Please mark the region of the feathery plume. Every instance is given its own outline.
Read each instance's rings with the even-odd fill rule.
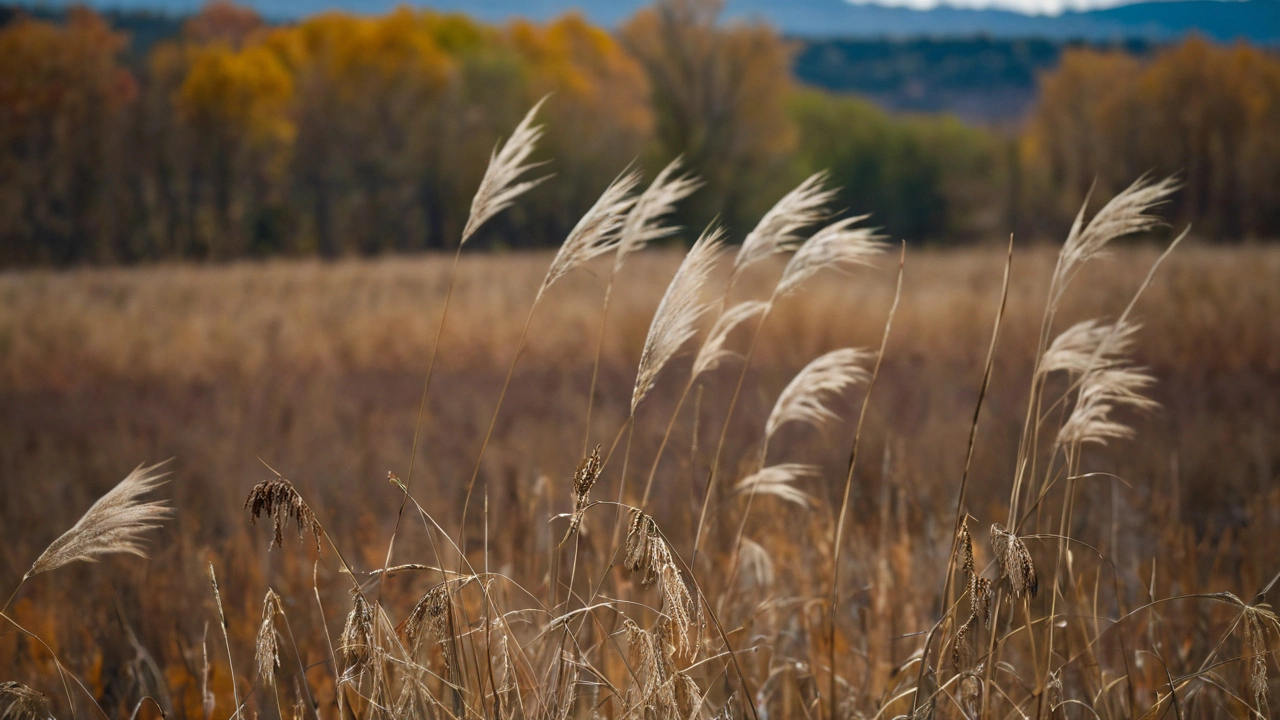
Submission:
[[[276,616],[284,613],[281,598],[273,589],[269,588],[263,602],[262,619],[255,643],[255,658],[259,675],[267,687],[275,686],[275,670],[280,666],[276,622]]]
[[[1101,365],[1108,365],[1131,350],[1135,333],[1140,329],[1140,325],[1124,321],[1118,324],[1106,323],[1096,319],[1079,322],[1058,335],[1043,356],[1037,374],[1042,377],[1056,371],[1065,371],[1075,375],[1081,375]]]
[[[702,299],[702,290],[723,249],[723,230],[708,228],[694,244],[686,256],[669,285],[654,315],[641,356],[631,403],[632,414],[651,389],[663,367],[685,343],[695,335],[697,322],[711,308],[711,302]]]
[[[991,526],[990,534],[993,551],[1003,579],[1015,600],[1028,595],[1034,599],[1038,591],[1038,577],[1030,554],[1023,540],[1007,530],[998,522]]]
[[[744,492],[752,494],[771,495],[785,501],[794,503],[807,508],[812,505],[812,497],[795,487],[794,483],[802,479],[819,477],[820,472],[818,467],[810,464],[784,463],[764,468],[739,482],[734,491],[735,493]]]
[[[772,558],[768,552],[762,545],[744,536],[740,550],[740,566],[742,570],[741,580],[743,584],[752,584],[758,587],[767,587],[773,584],[775,577],[775,570]]]
[[[1126,439],[1133,436],[1133,429],[1111,418],[1111,412],[1118,407],[1126,406],[1141,410],[1148,410],[1157,406],[1156,402],[1144,396],[1141,392],[1155,383],[1155,378],[1141,370],[1118,364],[1089,372],[1082,379],[1075,407],[1060,429],[1057,438],[1058,445],[1068,445],[1088,443],[1106,444],[1108,439]]]
[[[541,126],[533,126],[534,117],[545,101],[545,97],[530,109],[501,148],[495,147],[481,184],[473,197],[469,217],[462,234],[460,244],[464,244],[485,222],[511,205],[517,197],[546,180],[549,176],[517,183],[518,177],[543,163],[526,163],[543,131]]]
[[[260,482],[249,492],[243,507],[250,512],[250,524],[255,524],[260,515],[266,515],[273,520],[273,538],[269,546],[282,545],[284,528],[292,518],[296,523],[299,540],[303,537],[304,531],[309,531],[313,536],[317,552],[322,551],[321,540],[324,532],[314,513],[296,490],[290,481],[278,474],[276,479]]]
[[[717,368],[722,361],[734,354],[724,349],[725,344],[729,336],[737,326],[749,319],[765,312],[770,307],[767,301],[744,301],[733,306],[721,314],[716,321],[699,351],[693,364],[692,373],[694,377]]]
[[[569,272],[595,258],[612,251],[617,247],[620,232],[628,212],[638,200],[630,195],[639,182],[640,174],[637,170],[622,174],[612,182],[572,230],[553,258],[538,294],[539,298],[555,282]]]
[[[1145,175],[1111,200],[1085,226],[1083,219],[1088,200],[1082,205],[1061,251],[1051,286],[1056,289],[1050,305],[1056,305],[1076,271],[1088,261],[1101,255],[1112,240],[1129,234],[1147,231],[1163,224],[1162,218],[1148,213],[1152,208],[1164,203],[1180,184],[1172,177],[1153,184]]]
[[[661,224],[661,220],[675,210],[676,203],[687,197],[704,184],[692,175],[675,176],[683,161],[680,157],[672,161],[657,175],[649,186],[639,197],[626,217],[621,230],[615,258],[614,271],[618,272],[629,255],[642,249],[651,241],[666,237],[676,232],[680,228]]]
[[[790,422],[803,422],[818,427],[839,417],[824,404],[837,396],[846,389],[856,384],[866,382],[871,376],[863,366],[874,354],[858,349],[846,348],[829,352],[815,359],[797,374],[781,393],[766,423],[766,442],[782,424]]]
[[[828,215],[826,207],[835,196],[837,190],[823,188],[827,178],[827,172],[820,172],[811,176],[777,202],[762,218],[745,239],[735,259],[733,271],[735,275],[751,265],[773,255],[794,250],[800,243],[799,231],[818,222]]]
[[[175,512],[161,501],[143,503],[138,501],[140,497],[163,484],[168,473],[155,472],[163,463],[145,467],[140,465],[115,487],[96,501],[74,526],[49,545],[33,564],[23,580],[77,561],[94,562],[101,556],[116,553],[128,553],[147,558],[142,542],[142,533],[160,526],[160,521],[173,516]]]
[[[825,226],[799,248],[784,269],[783,274],[775,290],[775,297],[781,297],[795,291],[814,275],[827,267],[841,272],[849,265],[869,265],[872,258],[886,247],[870,228],[852,227],[869,216],[859,216],[844,219]]]
[[[46,720],[52,718],[49,708],[47,696],[21,683],[13,681],[0,682],[0,720]]]

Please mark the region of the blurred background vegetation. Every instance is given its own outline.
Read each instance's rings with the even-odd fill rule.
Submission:
[[[1176,223],[1192,222],[1200,236],[1225,241],[1280,236],[1280,57],[1267,49],[1190,39],[1162,47],[1145,41],[1104,45],[1028,40],[807,41],[782,37],[767,25],[717,21],[718,3],[670,0],[641,11],[612,32],[571,14],[549,23],[482,24],[465,16],[404,8],[380,17],[327,13],[289,24],[269,24],[249,9],[218,0],[190,18],[5,9],[0,20],[0,266],[61,265],[278,255],[331,257],[450,247],[457,240],[469,201],[495,143],[540,96],[554,94],[542,115],[549,134],[540,151],[558,177],[488,228],[478,241],[494,248],[556,245],[608,181],[633,161],[651,172],[678,154],[708,182],[680,219],[695,227],[719,215],[739,237],[774,199],[807,174],[827,168],[843,190],[842,205],[910,242],[951,243],[1003,237],[1010,230],[1032,238],[1069,220],[1090,187],[1107,197],[1144,173],[1179,173],[1187,186],[1170,213]]]

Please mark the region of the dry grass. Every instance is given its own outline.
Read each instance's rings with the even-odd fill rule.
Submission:
[[[616,496],[621,460],[581,453],[583,432],[606,448],[631,415],[635,375],[654,312],[682,257],[672,251],[637,252],[614,281],[591,429],[582,426],[611,256],[565,276],[542,297],[481,468],[470,522],[455,534],[465,488],[531,303],[543,285],[550,255],[462,255],[428,404],[412,494],[387,573],[388,546],[406,487],[393,477],[408,463],[423,374],[449,278],[450,258],[101,270],[0,276],[1,588],[15,586],[33,559],[140,458],[174,457],[170,493],[179,518],[156,533],[149,563],[127,559],[68,566],[26,581],[8,613],[31,633],[0,631],[0,673],[47,694],[58,717],[96,714],[84,693],[60,686],[50,649],[113,716],[128,717],[144,695],[179,717],[232,717],[237,695],[259,716],[406,716],[563,717],[663,715],[892,717],[931,710],[936,717],[1088,716],[1137,717],[1144,713],[1244,717],[1266,707],[1278,634],[1263,591],[1275,575],[1280,512],[1280,248],[1190,246],[1176,250],[1128,319],[1119,317],[1158,254],[1153,246],[1124,247],[1084,266],[1057,310],[1054,330],[1105,317],[1051,343],[1040,328],[1057,248],[1017,248],[1005,319],[975,449],[952,609],[940,600],[956,523],[955,500],[1004,265],[1004,248],[909,251],[902,296],[869,409],[851,491],[834,636],[827,633],[828,562],[861,392],[842,378],[790,414],[823,424],[768,422],[777,397],[812,359],[837,348],[876,346],[893,296],[893,268],[808,278],[768,313],[733,415],[700,557],[688,568],[704,489],[742,358],[719,351],[708,356],[659,462],[653,461],[698,348],[675,354],[636,411],[629,474],[655,472],[652,499],[630,515],[597,498]],[[1045,453],[1076,406],[1051,404],[1077,380],[1108,405],[1105,421],[1132,427],[1137,438],[1097,445],[1066,437],[1072,481],[1052,482],[1045,503],[1011,502],[1032,378],[1045,390]],[[1128,354],[1157,381],[1147,392],[1162,408],[1133,414],[1120,401],[1143,386],[1115,373],[1089,381],[1088,358]],[[785,264],[778,258],[742,270],[730,301],[769,299]],[[718,349],[744,353],[756,307],[729,319]],[[251,506],[273,519],[272,530],[255,529],[240,509],[252,488]],[[237,676],[232,678],[216,624],[223,609]],[[792,467],[783,482],[759,475],[767,436],[769,471]],[[285,519],[315,535],[316,544],[288,540]],[[205,561],[216,565],[220,602],[215,607]],[[991,545],[968,535],[968,527],[992,527]],[[828,656],[836,657],[836,698],[830,698]],[[1036,374],[1035,347],[1056,352]],[[726,262],[709,281],[713,288],[733,271]],[[631,530],[609,543],[618,516]]]

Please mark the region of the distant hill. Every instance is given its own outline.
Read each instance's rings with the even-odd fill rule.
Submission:
[[[1135,38],[1151,41],[1169,41],[1193,32],[1222,41],[1246,39],[1259,44],[1280,45],[1280,0],[1168,0],[1127,5],[1110,9],[1068,13],[1055,17],[1026,15],[1004,10],[977,10],[942,7],[925,11],[871,4],[852,4],[842,0],[728,0],[725,18],[766,20],[788,35],[816,38],[850,37],[867,38],[946,37],[982,35],[999,38],[1040,38],[1062,40],[1112,41]],[[486,21],[502,21],[518,16],[542,21],[575,9],[602,25],[615,26],[649,3],[645,0],[410,0],[411,5],[463,12]],[[391,9],[403,0],[244,0],[267,17],[278,20],[294,19],[330,8],[360,13],[380,13]],[[158,11],[182,15],[196,10],[204,0],[87,0],[90,5],[105,9]],[[67,5],[70,0],[36,0],[31,6],[53,9]]]
[[[1090,43],[1032,38],[1010,39],[982,36],[965,38],[855,39],[817,39],[804,42],[795,58],[794,73],[803,83],[833,91],[858,93],[889,110],[899,112],[950,112],[972,122],[1001,123],[1018,121],[1036,99],[1038,75],[1055,67],[1066,49],[1086,45],[1101,49],[1117,49],[1135,56],[1147,56],[1162,46],[1145,40],[1128,40],[1121,43]]]

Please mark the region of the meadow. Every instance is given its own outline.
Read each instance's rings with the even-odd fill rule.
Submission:
[[[624,571],[613,506],[575,504],[573,481],[586,444],[609,446],[627,424],[635,374],[653,314],[684,253],[656,248],[632,256],[612,287],[589,437],[584,419],[611,260],[587,263],[547,291],[535,312],[481,468],[468,524],[456,534],[473,465],[550,253],[461,255],[413,469],[409,468],[421,391],[452,263],[451,256],[9,273],[0,278],[0,447],[5,485],[0,570],[6,596],[41,550],[139,462],[164,460],[173,480],[158,491],[177,511],[148,542],[150,561],[117,556],[27,580],[7,612],[47,644],[8,627],[0,637],[0,674],[45,692],[58,717],[98,715],[86,693],[60,685],[51,649],[112,717],[155,714],[145,695],[178,717],[232,717],[239,701],[260,716],[330,717],[425,716],[825,716],[830,712],[830,658],[836,659],[838,717],[942,716],[1103,716],[1249,717],[1274,675],[1275,624],[1260,594],[1273,580],[1280,519],[1276,433],[1280,425],[1280,248],[1207,246],[1190,239],[1169,257],[1135,307],[1134,361],[1157,379],[1148,392],[1160,407],[1119,415],[1137,434],[1080,450],[1076,507],[1060,531],[1057,498],[1025,543],[1039,573],[1039,596],[1005,602],[969,659],[954,636],[970,613],[954,589],[968,583],[953,552],[958,494],[1005,270],[1005,247],[907,250],[900,297],[860,434],[860,456],[851,477],[834,635],[827,631],[831,549],[866,381],[823,400],[834,415],[820,429],[793,422],[770,436],[769,458],[817,466],[791,483],[804,497],[763,493],[747,507],[734,485],[757,468],[766,416],[788,381],[813,358],[839,347],[878,348],[894,295],[898,259],[893,249],[848,275],[824,273],[778,304],[760,331],[732,417],[702,554],[691,554],[709,470],[750,335],[741,329],[727,339],[736,354],[700,378],[675,420],[646,508],[677,560],[657,569],[657,592]],[[1015,243],[1005,310],[973,448],[966,500],[977,576],[1002,577],[984,528],[1006,516],[1056,245]],[[1087,267],[1059,308],[1056,327],[1121,313],[1160,252],[1153,242],[1123,245]],[[636,413],[626,499],[636,504],[697,348],[676,354]],[[291,480],[332,545],[286,537],[270,551],[271,531],[249,523],[244,496],[277,471]],[[268,587],[278,591],[289,627],[273,689],[253,663]],[[391,630],[425,599],[446,597],[450,626],[418,645]],[[369,654],[351,647],[352,578],[388,615],[372,614]],[[732,301],[768,296],[783,266],[772,258],[746,270],[734,285]],[[378,582],[405,494],[387,472],[406,482],[414,499],[398,528],[393,564],[415,564]],[[615,499],[621,462],[616,455],[601,472],[594,499]],[[589,507],[576,538],[566,543],[566,514]],[[456,576],[460,557],[446,543],[467,544],[470,570]],[[984,659],[987,643],[1004,650],[1000,665]],[[217,618],[226,616],[233,675]],[[210,588],[210,562],[217,574],[221,611]],[[723,288],[724,263],[706,282]],[[1056,630],[1056,650],[1035,645]]]

